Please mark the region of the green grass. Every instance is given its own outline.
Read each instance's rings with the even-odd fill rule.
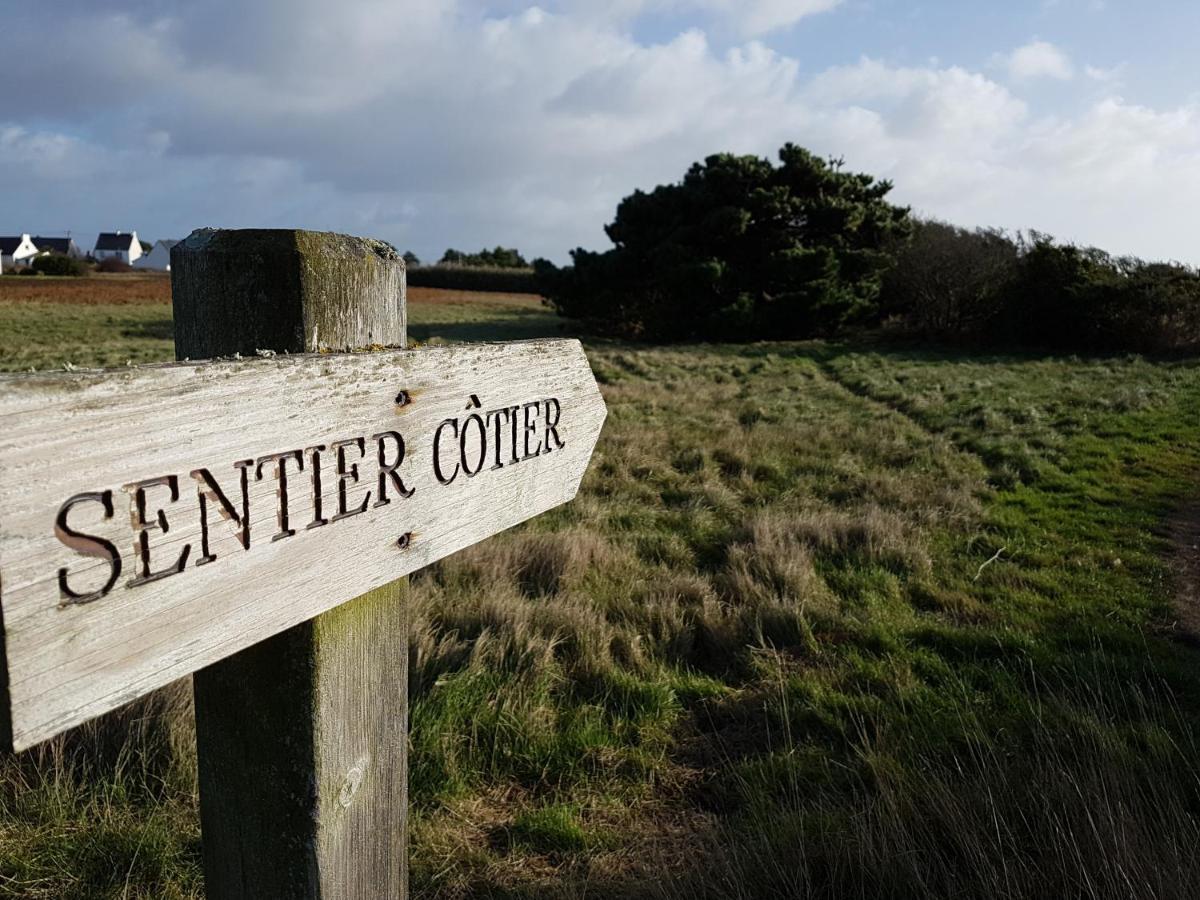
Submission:
[[[658,348],[587,342],[611,414],[579,496],[571,503],[413,576],[412,686],[413,885],[418,896],[841,897],[1191,897],[1200,878],[1200,674],[1195,651],[1172,633],[1164,520],[1193,493],[1200,459],[1200,367],[1194,361],[959,356],[820,343]],[[55,752],[5,762],[0,783],[0,895],[39,896],[192,896],[199,888],[192,754],[185,711],[159,701],[131,727],[130,714],[54,744]],[[412,306],[412,333],[424,340],[554,333],[560,324],[534,307]],[[60,366],[64,333],[97,335],[72,362],[83,366],[127,346],[122,324],[56,321],[48,337],[26,334],[18,365],[5,347],[0,367]]]
[[[587,828],[581,820],[581,812],[577,807],[561,804],[552,804],[543,807],[527,809],[517,815],[508,831],[508,836],[514,848],[535,853],[552,854],[580,853],[610,845],[611,839],[605,832]]]
[[[409,339],[419,344],[435,341],[507,341],[563,336],[567,328],[563,320],[546,307],[536,302],[489,302],[486,295],[476,294],[477,300],[451,303],[409,303]]]
[[[0,296],[0,372],[75,367],[113,367],[174,359],[174,334],[170,306],[157,304],[131,305],[102,304],[86,305],[59,302],[11,301]],[[409,308],[409,339],[417,344],[444,341],[508,341],[563,335],[564,322],[538,302],[493,302],[485,299],[479,302],[410,303]]]
[[[31,368],[52,369],[71,365],[85,367],[113,367],[174,359],[173,327],[169,305],[80,305],[32,302],[0,302],[0,371],[24,371]]]

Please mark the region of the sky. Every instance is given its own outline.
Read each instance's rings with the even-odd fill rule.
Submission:
[[[181,238],[197,227],[304,227],[381,238],[433,261],[449,246],[468,251],[500,244],[563,263],[572,247],[609,247],[603,230],[623,195],[679,179],[692,162],[721,151],[772,156],[787,141],[894,182],[893,201],[958,225],[1034,229],[1117,253],[1200,264],[1200,106],[1200,5],[1191,0],[616,0],[544,0],[538,7],[518,0],[338,0],[209,0],[203,3],[166,0],[51,0],[37,4],[0,0],[0,64],[5,86],[0,125],[0,233],[74,234],[87,249],[99,230],[137,230],[142,239]]]

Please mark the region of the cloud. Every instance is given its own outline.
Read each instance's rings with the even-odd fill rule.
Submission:
[[[206,5],[145,2],[69,4],[54,26],[61,40],[45,41],[42,17],[27,12],[7,22],[0,46],[23,102],[0,113],[0,164],[7,173],[2,231],[133,229],[152,237],[178,237],[199,225],[309,227],[377,236],[435,258],[447,246],[517,245],[528,254],[564,259],[571,246],[606,247],[603,229],[621,196],[681,177],[690,163],[718,150],[771,155],[789,139],[896,182],[895,200],[964,224],[1036,227],[1122,252],[1200,260],[1190,238],[1190,213],[1200,202],[1200,109],[1156,109],[1126,102],[1105,82],[1090,83],[1108,96],[1051,117],[1020,92],[1026,81],[1002,83],[983,71],[940,63],[903,67],[870,57],[809,75],[797,59],[750,39],[725,50],[697,26],[659,41],[639,40],[627,23],[649,4],[632,0],[613,18],[568,2],[508,9],[461,0],[436,4],[365,0],[343,5],[335,17],[317,0],[212,1]],[[724,0],[690,0],[716,15]],[[789,16],[821,4],[787,4]]]
[[[996,208],[1007,196],[1020,173],[1020,141],[1030,119],[1027,105],[1003,86],[980,74],[957,67],[899,68],[865,58],[855,65],[830,69],[808,82],[804,96],[814,115],[805,140],[825,152],[839,152],[851,166],[891,179],[896,185],[894,199],[911,205],[920,213],[971,223],[1015,224],[993,216]]]
[[[1124,63],[1110,68],[1105,68],[1089,65],[1084,67],[1084,73],[1087,78],[1091,80],[1113,86],[1119,85],[1125,73],[1127,66]]]
[[[1074,76],[1074,68],[1068,56],[1052,43],[1036,39],[1014,50],[1005,60],[1010,77],[1018,81],[1026,81],[1041,78],[1068,80]]]
[[[803,18],[828,11],[840,5],[843,0],[697,0],[697,5],[724,16],[736,31],[745,37],[755,37],[793,26]]]
[[[7,172],[20,171],[28,172],[41,177],[62,177],[76,173],[81,160],[74,159],[80,143],[66,135],[50,132],[32,132],[19,125],[0,125],[0,168]]]
[[[685,15],[699,13],[707,15],[711,21],[727,31],[745,38],[758,37],[795,26],[802,19],[832,10],[841,5],[844,0],[615,0],[605,3],[597,3],[592,0],[550,0],[549,8],[608,22],[629,22],[647,14],[666,14]]]
[[[865,59],[857,65],[828,70],[809,83],[805,97],[821,111],[812,134],[820,143],[842,146],[853,164],[895,180],[895,197],[922,212],[970,225],[998,225],[1010,228],[1036,228],[1070,240],[1154,259],[1170,258],[1200,264],[1200,250],[1192,238],[1191,211],[1200,200],[1200,103],[1158,110],[1110,94],[1072,115],[1037,117],[1007,89],[977,74],[957,69],[902,69]]]
[[[70,109],[68,119],[98,146],[125,145],[133,133],[151,134],[160,153],[182,162],[223,160],[243,167],[287,165],[275,200],[265,199],[259,215],[264,222],[382,229],[389,236],[432,253],[438,244],[521,242],[561,258],[570,243],[597,243],[617,199],[638,183],[675,179],[698,154],[726,148],[748,151],[784,142],[790,127],[777,113],[787,106],[797,78],[797,63],[754,43],[718,55],[700,31],[688,31],[664,43],[643,45],[616,26],[532,8],[494,19],[466,6],[417,17],[398,14],[392,3],[358,3],[330,21],[325,3],[262,2],[247,10],[228,0],[199,11],[183,5],[172,16],[149,21],[83,13],[65,27],[73,35],[106,28],[121,32],[110,43],[140,53],[137,85],[107,81],[104,94],[122,100],[109,107]],[[75,42],[72,74],[83,84],[112,71],[113,46],[92,49]],[[31,108],[55,105],[50,86],[27,83]],[[220,197],[240,209],[233,185],[218,183],[206,190],[206,204]],[[15,58],[46,54],[29,29],[25,48],[17,35]],[[237,13],[236,36],[210,24]],[[347,210],[374,210],[367,221]],[[426,237],[415,230],[416,219],[430,231]],[[343,200],[329,204],[329,191]]]

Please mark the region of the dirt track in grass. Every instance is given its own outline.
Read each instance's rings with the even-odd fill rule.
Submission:
[[[1167,521],[1167,532],[1171,542],[1172,550],[1170,560],[1174,578],[1174,600],[1171,619],[1168,624],[1168,629],[1174,636],[1188,644],[1200,647],[1200,499],[1194,499],[1180,509]]]

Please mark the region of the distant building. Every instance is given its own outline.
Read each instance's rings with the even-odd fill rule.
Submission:
[[[98,261],[109,259],[118,259],[130,265],[143,255],[142,243],[138,239],[136,231],[129,233],[118,232],[111,233],[99,233],[92,256]]]
[[[179,242],[176,240],[158,240],[147,253],[134,264],[134,268],[150,270],[170,271],[170,249]]]
[[[0,237],[0,271],[17,266],[27,265],[39,253],[29,234],[23,234],[18,237]]]
[[[84,254],[71,237],[51,237],[33,236],[32,241],[38,251],[38,255],[51,254],[63,255],[76,259],[82,259]]]

